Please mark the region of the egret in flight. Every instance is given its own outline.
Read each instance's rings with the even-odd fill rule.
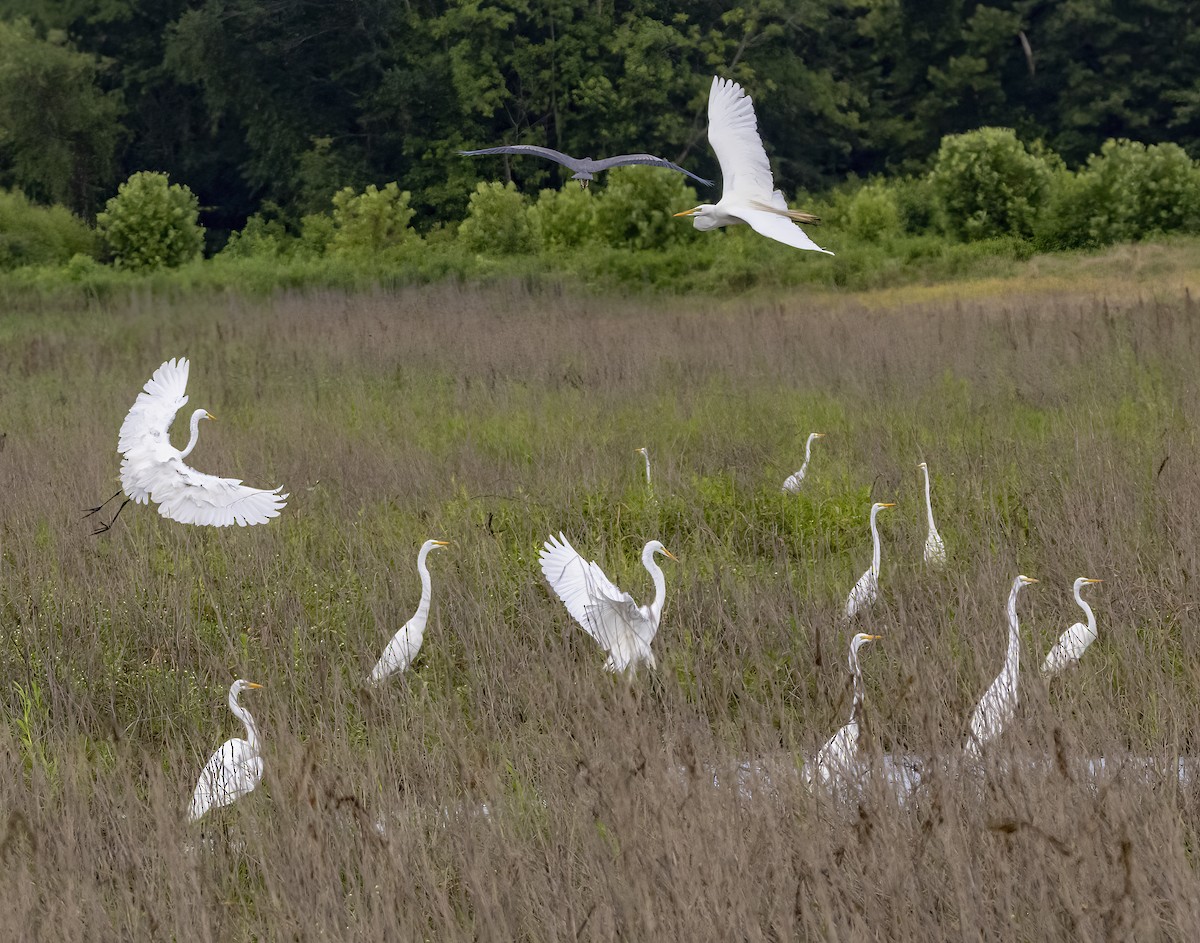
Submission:
[[[872,563],[855,584],[847,599],[846,606],[847,619],[853,619],[862,609],[876,602],[878,592],[878,580],[880,569],[881,547],[876,518],[879,510],[894,507],[895,503],[874,503],[870,513],[870,526],[873,543]]]
[[[652,487],[651,476],[651,469],[648,451],[647,447],[639,447],[634,452],[643,456],[645,463],[645,468],[646,482],[648,487]]]
[[[390,640],[379,660],[372,670],[370,676],[371,683],[378,684],[394,673],[404,671],[414,660],[420,649],[429,613],[431,600],[431,577],[427,565],[427,557],[432,550],[448,546],[448,542],[430,539],[426,541],[420,549],[417,560],[417,566],[422,588],[419,604],[414,615]]]
[[[656,539],[645,544],[641,559],[653,582],[655,594],[650,604],[638,606],[630,594],[622,591],[610,581],[596,563],[585,561],[561,534],[546,541],[540,555],[541,568],[545,578],[577,623],[609,654],[604,667],[610,671],[629,671],[632,675],[640,663],[645,662],[653,669],[656,662],[650,646],[657,632],[665,598],[665,577],[654,556],[660,553],[672,560],[678,559]]]
[[[574,171],[571,179],[578,180],[582,189],[586,189],[594,175],[618,166],[643,165],[667,168],[678,172],[706,186],[712,186],[712,181],[701,178],[671,161],[648,154],[627,154],[602,159],[576,158],[551,148],[533,145],[508,145],[483,149],[458,151],[461,156],[476,156],[506,154],[530,155],[549,159]]]
[[[857,633],[851,641],[849,651],[849,667],[852,674],[854,687],[852,707],[848,723],[834,734],[819,751],[814,762],[819,780],[825,786],[833,780],[853,774],[856,764],[858,747],[859,725],[864,696],[863,680],[858,658],[858,652],[862,645],[879,639],[883,636],[861,633]],[[810,782],[813,777],[805,773]]]
[[[752,100],[737,83],[714,76],[708,103],[709,139],[720,165],[724,186],[722,197],[717,204],[704,203],[690,210],[674,214],[678,217],[692,217],[694,228],[703,231],[735,224],[747,224],[758,233],[796,248],[834,254],[816,245],[796,223],[817,223],[820,219],[810,214],[790,210],[782,193],[775,188],[769,163],[758,129]]]
[[[806,475],[810,459],[812,441],[821,438],[826,434],[814,432],[809,435],[806,443],[804,460],[801,468],[787,478],[782,486],[782,491],[797,495],[800,491],[800,487]]]
[[[966,749],[967,756],[976,759],[980,756],[983,746],[999,736],[1014,716],[1018,702],[1019,655],[1020,646],[1019,627],[1017,613],[1017,600],[1022,587],[1039,581],[1020,574],[1013,582],[1007,605],[1007,614],[1009,629],[1008,645],[1004,665],[1000,673],[978,703],[970,719],[970,735]]]
[[[930,480],[927,463],[921,462],[918,467],[924,472],[925,500],[927,509],[928,527],[928,532],[924,547],[924,559],[927,564],[938,569],[945,565],[947,557],[944,542],[937,530],[934,520],[931,502],[930,485]]]
[[[125,419],[119,433],[118,450],[123,456],[120,473],[122,489],[101,505],[88,511],[85,517],[97,514],[104,506],[124,492],[127,497],[109,523],[100,525],[93,533],[98,534],[108,530],[131,499],[140,504],[156,502],[161,516],[183,523],[220,527],[258,525],[278,516],[289,495],[279,493],[283,489],[264,490],[244,486],[239,479],[222,478],[196,471],[183,461],[197,445],[200,420],[217,418],[200,408],[191,415],[189,441],[182,451],[170,443],[169,430],[178,410],[189,401],[185,394],[190,362],[183,357],[164,362],[145,385]]]
[[[1052,677],[1078,662],[1085,651],[1097,637],[1095,616],[1091,607],[1081,596],[1082,586],[1103,582],[1099,579],[1080,577],[1074,581],[1074,596],[1077,603],[1084,611],[1088,624],[1075,623],[1064,632],[1048,654],[1042,666],[1043,676]]]
[[[238,678],[229,688],[228,704],[231,711],[245,726],[247,739],[232,738],[223,743],[211,756],[202,771],[196,786],[188,814],[188,821],[196,821],[212,809],[228,805],[255,789],[263,776],[263,762],[256,724],[250,712],[238,704],[238,695],[245,689],[260,689],[262,685]]]

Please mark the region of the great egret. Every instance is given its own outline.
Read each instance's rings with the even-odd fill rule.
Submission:
[[[925,499],[927,508],[928,526],[928,533],[924,547],[924,559],[926,563],[933,567],[939,568],[945,565],[947,557],[944,542],[937,530],[934,520],[931,502],[930,485],[930,480],[927,463],[922,462],[917,466],[924,472]]]
[[[427,557],[432,550],[448,546],[448,542],[430,539],[421,546],[418,554],[417,565],[422,587],[420,599],[416,612],[406,624],[396,632],[385,648],[379,660],[372,670],[370,676],[371,683],[378,684],[395,672],[404,671],[414,660],[420,649],[431,603],[431,579],[427,564]]]
[[[189,400],[185,394],[190,362],[181,357],[164,362],[145,385],[125,419],[119,433],[118,451],[124,456],[121,467],[122,491],[128,496],[109,523],[98,526],[94,535],[108,530],[131,499],[139,504],[158,503],[160,515],[178,522],[219,527],[256,525],[278,516],[289,495],[279,493],[283,489],[264,490],[243,486],[240,480],[213,476],[194,470],[183,461],[197,445],[200,420],[216,418],[203,409],[196,409],[191,416],[189,441],[183,451],[172,447],[168,432],[177,412]],[[84,517],[93,515],[123,492],[119,491]]]
[[[829,739],[817,754],[814,763],[821,784],[828,784],[832,780],[852,773],[855,766],[859,733],[859,723],[864,695],[862,676],[857,653],[862,645],[879,639],[883,636],[859,633],[852,638],[849,649],[849,667],[853,677],[854,692],[849,722]]]
[[[238,678],[229,688],[228,703],[231,712],[245,725],[247,739],[232,738],[224,742],[211,756],[202,771],[195,789],[188,814],[188,821],[196,821],[212,809],[230,804],[256,788],[263,776],[263,763],[256,724],[250,712],[238,704],[238,697],[243,689],[260,689],[262,685]]]
[[[1076,663],[1097,636],[1095,616],[1091,607],[1081,596],[1081,589],[1085,585],[1103,582],[1103,580],[1081,577],[1074,581],[1074,596],[1077,603],[1084,611],[1088,624],[1075,623],[1064,632],[1048,654],[1042,666],[1042,673],[1048,677],[1052,677]]]
[[[645,463],[646,482],[648,487],[652,487],[651,476],[651,469],[648,451],[647,447],[638,447],[635,451],[643,456]]]
[[[549,159],[574,171],[571,179],[578,180],[582,189],[586,189],[594,175],[618,166],[635,165],[644,165],[667,168],[679,172],[704,185],[711,186],[713,181],[701,178],[671,161],[648,154],[627,154],[602,159],[576,158],[551,148],[533,145],[508,145],[476,150],[462,150],[458,153],[463,156],[476,156],[505,154],[530,155]]]
[[[1025,586],[1039,581],[1023,575],[1018,575],[1012,585],[1007,606],[1009,637],[1004,667],[978,703],[970,719],[970,735],[966,749],[968,756],[978,758],[984,745],[1000,735],[1014,715],[1018,702],[1019,652],[1020,646],[1019,627],[1016,607],[1019,592]]]
[[[724,186],[722,197],[717,204],[704,203],[690,210],[674,214],[678,217],[691,216],[696,229],[703,231],[725,226],[746,223],[759,234],[797,248],[833,254],[811,240],[795,222],[818,223],[818,217],[788,209],[784,195],[775,188],[769,163],[758,129],[752,100],[737,83],[714,76],[708,103],[709,140],[720,164]]]
[[[852,619],[865,607],[874,603],[878,594],[878,579],[880,568],[881,547],[876,518],[879,510],[894,507],[895,503],[874,503],[870,513],[870,526],[873,543],[872,563],[855,584],[847,599],[846,606],[847,619]]]
[[[609,655],[604,667],[610,671],[635,671],[638,663],[647,662],[652,669],[657,665],[650,647],[657,632],[665,597],[665,577],[654,558],[658,552],[673,560],[678,559],[657,540],[648,541],[642,552],[642,564],[650,574],[655,588],[654,598],[648,605],[638,606],[630,594],[622,591],[610,581],[596,563],[585,561],[561,534],[546,541],[540,555],[541,570],[551,587],[577,622]]]
[[[805,477],[810,459],[812,441],[824,437],[825,433],[818,433],[814,432],[809,435],[806,443],[804,460],[801,468],[787,478],[782,486],[782,491],[797,495],[800,491],[800,487]]]

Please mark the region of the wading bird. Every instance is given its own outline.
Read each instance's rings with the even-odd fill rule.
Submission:
[[[932,567],[939,568],[944,566],[947,558],[944,542],[937,530],[934,520],[931,502],[930,485],[930,480],[927,463],[922,462],[917,466],[924,472],[925,500],[927,509],[928,525],[928,534],[924,546],[924,561]]]
[[[104,506],[124,492],[127,497],[109,523],[100,525],[93,533],[98,534],[109,529],[130,500],[140,503],[156,502],[161,516],[183,523],[222,527],[236,524],[240,526],[260,524],[278,516],[289,495],[279,493],[283,489],[264,490],[243,486],[240,480],[214,476],[196,471],[183,461],[197,445],[200,420],[216,418],[203,409],[196,409],[191,416],[189,441],[182,451],[172,447],[168,432],[178,410],[189,401],[185,394],[190,362],[183,357],[164,362],[145,385],[125,419],[119,433],[118,450],[123,456],[120,473],[122,489],[101,505],[88,511],[85,517],[97,514]]]
[[[1039,581],[1020,574],[1013,582],[1007,605],[1007,616],[1009,628],[1008,645],[1004,665],[1000,673],[978,703],[970,719],[970,734],[965,751],[969,757],[977,759],[985,745],[999,736],[1014,716],[1018,701],[1019,659],[1020,642],[1017,612],[1017,599],[1022,587]]]
[[[549,159],[574,171],[571,179],[578,180],[582,189],[586,189],[594,175],[618,166],[643,165],[667,168],[678,172],[706,186],[712,186],[712,181],[701,178],[678,165],[666,159],[647,154],[627,154],[602,159],[576,158],[551,148],[533,145],[508,145],[483,149],[458,151],[461,156],[478,156],[504,154],[529,155]]]
[[[648,541],[643,550],[641,560],[652,579],[655,590],[654,598],[648,605],[638,606],[630,594],[622,591],[610,581],[596,563],[585,561],[561,534],[546,541],[540,555],[541,568],[545,578],[575,620],[609,655],[604,667],[610,671],[629,671],[634,674],[639,663],[646,662],[653,669],[657,664],[650,646],[657,632],[665,597],[665,577],[654,557],[658,552],[672,560],[678,559],[657,540]]]
[[[188,821],[196,821],[209,811],[232,803],[242,796],[254,790],[261,780],[263,773],[263,762],[256,724],[250,712],[238,704],[238,697],[243,689],[260,689],[262,685],[238,678],[229,688],[228,703],[231,712],[245,725],[247,739],[232,738],[223,743],[211,756],[202,771],[196,786],[188,814]]]
[[[834,780],[853,775],[856,767],[860,719],[864,696],[863,681],[857,653],[863,644],[879,639],[883,636],[859,633],[851,641],[849,651],[849,667],[852,674],[854,687],[852,707],[848,723],[834,734],[819,751],[815,759],[816,777],[824,786]],[[813,777],[807,770],[806,777],[811,782]]]
[[[737,83],[714,76],[708,103],[709,140],[720,164],[724,188],[721,199],[715,204],[703,203],[692,209],[674,215],[678,217],[692,217],[694,228],[703,231],[735,224],[747,224],[759,234],[796,248],[834,254],[816,245],[796,223],[818,223],[818,217],[788,209],[783,193],[775,189],[769,163],[758,129],[752,100]]]
[[[650,459],[649,460],[648,449],[645,447],[640,447],[635,450],[635,453],[641,454],[645,461],[645,468],[646,482],[648,487],[652,487]]]
[[[801,468],[787,478],[782,486],[782,491],[793,494],[798,494],[802,483],[805,478],[810,459],[812,441],[824,437],[825,434],[813,432],[809,435],[806,443],[804,460]]]
[[[1047,655],[1042,667],[1042,673],[1048,677],[1052,677],[1078,662],[1085,651],[1097,637],[1095,616],[1091,607],[1081,596],[1081,589],[1085,585],[1103,582],[1103,580],[1081,577],[1074,581],[1074,598],[1085,614],[1087,624],[1075,623],[1063,633]]]
[[[378,684],[394,673],[406,670],[419,653],[430,609],[431,597],[431,577],[427,565],[427,557],[432,550],[448,546],[448,542],[430,539],[423,544],[418,554],[417,563],[422,589],[418,608],[410,620],[390,640],[370,675],[371,683]]]
[[[862,609],[876,602],[878,592],[878,580],[880,569],[881,547],[876,518],[879,510],[894,507],[895,503],[874,503],[870,513],[870,526],[873,543],[872,563],[855,584],[847,598],[846,613],[848,619],[853,619]]]

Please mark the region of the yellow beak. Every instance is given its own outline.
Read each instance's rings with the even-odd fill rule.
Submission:
[[[670,559],[676,562],[679,562],[677,557],[675,555],[665,548],[663,548],[663,554]]]
[[[251,682],[247,682],[246,687],[250,689],[259,689],[264,688],[262,684]]]
[[[673,217],[682,217],[695,215],[699,211],[698,207],[689,210],[674,214],[673,213]]]
[[[449,541],[435,540],[433,542],[435,546],[443,547],[451,545]]]

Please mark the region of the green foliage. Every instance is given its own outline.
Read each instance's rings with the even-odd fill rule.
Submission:
[[[902,227],[900,206],[893,189],[885,183],[873,182],[859,189],[849,198],[844,207],[845,218],[841,221],[844,228],[852,238],[862,242],[876,242],[899,234]]]
[[[560,189],[546,189],[541,191],[537,200],[528,210],[530,226],[537,246],[543,251],[550,251],[576,248],[596,238],[595,219],[597,202],[592,196],[591,190],[579,188],[571,182]]]
[[[230,257],[244,258],[257,257],[276,257],[284,254],[293,241],[281,221],[264,217],[260,212],[250,217],[241,231],[232,233],[221,254]]]
[[[470,251],[492,255],[511,255],[529,252],[533,247],[533,236],[523,196],[511,181],[504,184],[497,182],[479,183],[469,199],[468,214],[460,227],[458,235],[464,246]]]
[[[198,224],[198,200],[185,185],[169,184],[167,174],[138,171],[119,187],[117,195],[109,200],[97,219],[99,231],[116,267],[134,270],[149,270],[179,266],[201,254],[204,229]]]
[[[930,179],[947,231],[959,238],[973,240],[1009,235],[1028,237],[1032,235],[1038,210],[1046,198],[1053,169],[1047,158],[1027,149],[1012,130],[1001,128],[982,128],[975,131],[946,137],[942,140]]]
[[[400,191],[396,182],[390,182],[382,190],[371,184],[359,195],[347,187],[334,194],[332,219],[334,226],[328,249],[336,255],[348,255],[377,254],[397,247],[417,237],[409,225],[414,214],[410,206],[411,194],[407,191]]]
[[[14,269],[21,266],[63,264],[77,253],[87,254],[93,250],[93,234],[85,224],[64,207],[58,206],[46,207],[33,204],[20,192],[7,192],[0,190],[0,270]]]
[[[1124,139],[1107,141],[1076,175],[1061,173],[1057,178],[1050,204],[1039,228],[1039,242],[1048,249],[1106,245],[1118,241],[1137,241],[1158,233],[1200,231],[1200,168],[1177,144],[1146,145]]]
[[[648,167],[619,167],[608,172],[608,184],[597,199],[596,226],[599,237],[609,245],[641,250],[667,247],[692,241],[696,232],[689,219],[673,219],[673,214],[697,205],[698,197],[682,175],[668,169]]]
[[[97,57],[71,49],[65,42],[40,39],[28,20],[9,23],[0,21],[0,182],[19,187],[42,201],[65,204],[79,214],[91,215],[100,193],[112,183],[117,145],[122,136],[120,95],[100,90],[102,67]]]

